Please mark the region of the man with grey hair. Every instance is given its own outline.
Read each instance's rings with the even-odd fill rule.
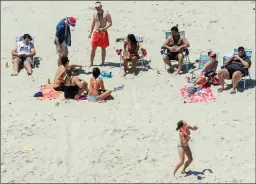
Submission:
[[[90,39],[92,35],[92,41],[91,43],[92,47],[90,59],[90,66],[93,66],[93,62],[95,57],[95,54],[97,47],[101,47],[102,51],[102,62],[101,64],[103,67],[106,55],[106,49],[109,45],[109,39],[107,29],[112,26],[112,20],[110,15],[108,11],[104,10],[103,10],[101,2],[96,2],[95,5],[95,11],[93,14],[92,22],[90,32],[88,38]]]

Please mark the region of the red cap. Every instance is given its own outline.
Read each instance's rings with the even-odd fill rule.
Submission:
[[[74,27],[76,23],[76,19],[73,17],[69,17],[68,20],[68,24]]]

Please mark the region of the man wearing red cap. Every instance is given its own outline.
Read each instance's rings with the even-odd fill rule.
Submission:
[[[59,67],[61,64],[61,57],[64,56],[68,56],[68,46],[71,46],[71,37],[70,26],[75,27],[76,23],[76,19],[73,17],[66,17],[60,21],[56,27],[56,37],[54,42],[56,46],[57,52],[59,56],[57,62]]]
[[[103,67],[106,55],[106,49],[109,45],[109,39],[107,29],[112,26],[112,20],[110,14],[106,11],[102,9],[102,5],[100,2],[96,2],[95,5],[95,9],[96,11],[94,12],[92,21],[91,28],[88,38],[91,38],[92,35],[92,42],[91,43],[92,47],[90,61],[90,66],[93,66],[93,62],[94,60],[95,54],[97,47],[101,47],[102,51],[102,62],[101,64]],[[93,37],[92,34],[93,33]]]

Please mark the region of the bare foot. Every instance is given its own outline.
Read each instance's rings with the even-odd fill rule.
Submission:
[[[12,73],[11,76],[18,76],[18,73]]]
[[[175,75],[181,74],[180,71],[179,72],[176,68],[174,74]]]
[[[92,64],[91,64],[87,67],[92,67],[94,65]]]
[[[32,75],[32,71],[31,73],[29,72],[27,72],[28,76]]]
[[[183,171],[181,171],[181,174],[187,174],[187,172]]]
[[[77,95],[79,94],[75,95],[74,100],[79,100],[79,99],[81,95]]]
[[[123,73],[123,77],[125,77],[127,73],[127,72],[124,71]]]
[[[103,63],[101,63],[100,66],[105,66],[105,64]]]

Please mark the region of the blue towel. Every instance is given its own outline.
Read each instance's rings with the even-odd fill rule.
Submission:
[[[102,79],[107,79],[112,78],[112,72],[104,71],[102,71],[100,77]]]

